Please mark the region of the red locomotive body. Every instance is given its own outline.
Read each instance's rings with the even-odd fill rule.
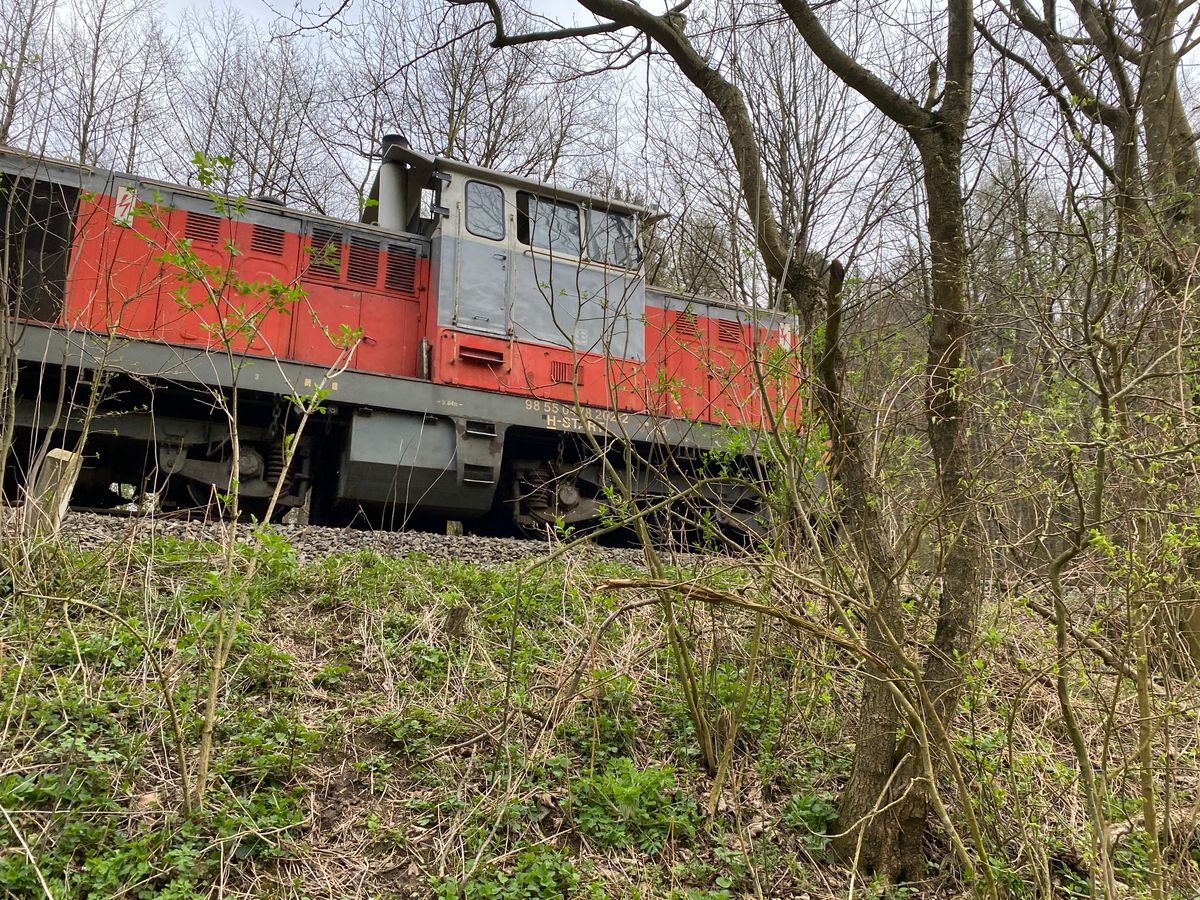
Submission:
[[[88,463],[78,493],[86,504],[118,502],[112,484],[145,484],[172,503],[198,502],[235,478],[249,505],[270,496],[279,477],[291,397],[325,384],[328,393],[321,428],[307,433],[288,469],[281,500],[330,521],[357,511],[474,519],[498,510],[524,528],[593,522],[603,514],[612,472],[604,457],[621,457],[630,486],[650,497],[670,492],[735,430],[751,436],[739,454],[751,464],[764,427],[796,422],[798,382],[787,351],[790,318],[779,313],[673,294],[645,285],[636,229],[647,210],[413,152],[391,139],[362,222],[341,221],[260,201],[232,202],[195,189],[7,153],[0,154],[0,202],[7,252],[8,316],[19,366],[16,418],[21,436],[10,473],[26,472],[37,449],[87,431]],[[238,389],[243,460],[231,459],[227,422],[214,419],[206,395]],[[66,414],[46,408],[52,383],[68,384]],[[745,519],[755,514],[736,498],[711,496]],[[630,472],[626,445],[638,448],[639,470]]]

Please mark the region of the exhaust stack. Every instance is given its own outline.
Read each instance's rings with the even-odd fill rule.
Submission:
[[[407,212],[408,208],[406,167],[404,163],[395,158],[389,159],[389,149],[394,147],[400,150],[408,150],[410,146],[409,142],[403,134],[385,134],[382,139],[382,155],[383,159],[378,176],[378,201],[377,218],[378,226],[384,229],[395,231],[404,231],[407,224]]]

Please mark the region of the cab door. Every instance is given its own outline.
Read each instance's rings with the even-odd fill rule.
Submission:
[[[453,327],[468,331],[500,336],[508,335],[510,328],[510,288],[512,273],[512,254],[508,239],[508,219],[504,191],[498,186],[476,180],[467,180],[463,200],[459,210],[458,232],[452,269],[454,280],[454,304],[451,321]]]

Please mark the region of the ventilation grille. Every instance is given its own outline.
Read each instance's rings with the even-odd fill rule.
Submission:
[[[693,313],[681,313],[677,315],[674,324],[674,331],[678,334],[695,338],[698,334],[698,321],[697,316]]]
[[[493,468],[489,466],[466,464],[463,470],[463,484],[490,485],[495,484],[495,480]]]
[[[417,257],[415,251],[407,248],[393,246],[388,249],[387,260],[386,285],[388,289],[415,296],[416,261]]]
[[[583,385],[583,378],[582,371],[567,361],[551,360],[551,379],[552,383],[563,384],[572,384]]]
[[[323,229],[314,228],[312,234],[312,250],[309,271],[311,275],[326,278],[338,279],[341,269],[341,251],[342,245],[340,233]]]
[[[285,231],[265,225],[255,224],[253,228],[251,244],[252,251],[258,253],[279,256],[283,253],[285,237]]]
[[[723,342],[730,343],[742,343],[744,340],[744,334],[740,323],[728,320],[718,320],[718,339]]]
[[[355,236],[350,238],[349,259],[347,273],[347,280],[355,283],[375,287],[378,281],[379,263],[379,243]]]
[[[219,217],[196,212],[190,212],[186,213],[185,236],[188,240],[214,243],[218,240],[221,221]]]
[[[465,433],[473,437],[494,438],[497,436],[497,432],[495,423],[483,421],[469,420],[465,423]]]

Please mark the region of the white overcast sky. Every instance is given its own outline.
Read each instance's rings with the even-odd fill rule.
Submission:
[[[340,0],[315,0],[309,3],[302,0],[295,4],[290,0],[227,0],[223,3],[219,0],[162,0],[162,11],[172,18],[186,10],[193,9],[201,11],[216,6],[226,5],[264,23],[272,22],[281,15],[290,16],[297,14],[296,6],[311,20],[328,14],[340,4]],[[591,16],[574,0],[527,0],[524,6],[531,11],[565,25],[593,20]],[[647,7],[654,8],[657,4],[647,3]],[[351,11],[355,0],[351,0]]]

